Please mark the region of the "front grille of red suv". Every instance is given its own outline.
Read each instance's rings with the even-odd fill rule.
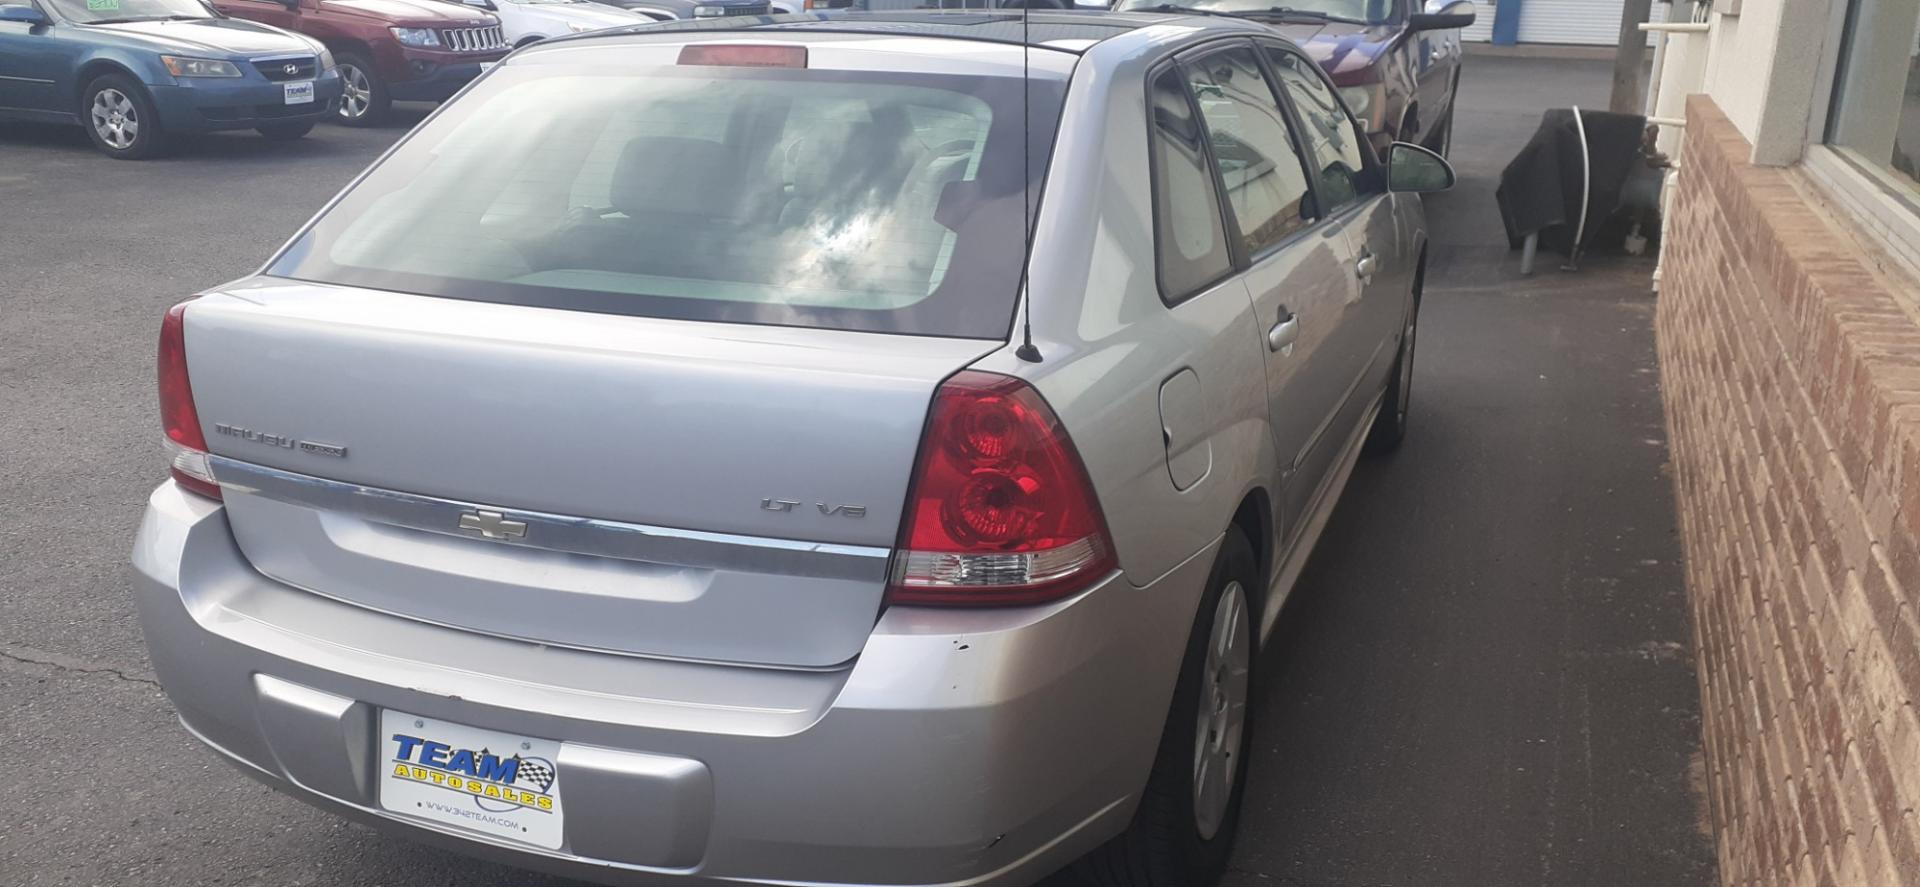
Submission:
[[[487,27],[464,29],[445,29],[440,31],[441,42],[448,49],[459,52],[472,52],[505,49],[506,45],[501,27],[496,25]]]

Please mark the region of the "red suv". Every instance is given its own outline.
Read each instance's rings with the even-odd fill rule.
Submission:
[[[392,101],[439,101],[447,98],[509,52],[499,20],[485,12],[435,0],[212,0],[222,14],[281,27],[321,40],[335,56],[345,89],[335,118],[346,125],[364,126],[379,123],[387,116]]]

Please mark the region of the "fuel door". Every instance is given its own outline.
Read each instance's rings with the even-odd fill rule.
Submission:
[[[1205,477],[1211,466],[1210,442],[1206,436],[1206,414],[1204,397],[1197,374],[1192,369],[1182,369],[1163,383],[1158,396],[1162,433],[1170,479],[1175,489],[1183,491],[1192,487]]]

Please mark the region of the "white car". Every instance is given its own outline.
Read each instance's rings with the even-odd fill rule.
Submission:
[[[515,47],[523,46],[543,39],[608,28],[653,22],[653,17],[588,0],[460,0],[466,4],[491,11],[500,19],[507,43]]]

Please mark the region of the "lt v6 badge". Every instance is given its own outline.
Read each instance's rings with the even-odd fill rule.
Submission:
[[[827,516],[841,516],[858,519],[866,515],[867,507],[862,505],[814,503],[820,514]],[[803,503],[796,500],[764,498],[761,505],[763,510],[787,513]]]

